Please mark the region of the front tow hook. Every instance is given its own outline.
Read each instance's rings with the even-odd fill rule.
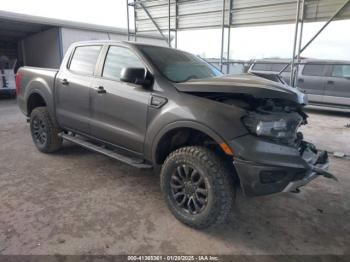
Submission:
[[[336,181],[338,181],[338,180],[335,176],[324,169],[316,166],[313,166],[311,167],[312,171],[313,171],[319,175],[321,175],[327,178],[332,179]]]
[[[321,151],[317,152],[317,155],[316,155],[310,151],[305,151],[302,157],[306,160],[307,159],[314,159],[313,164],[312,164],[308,161],[309,171],[308,169],[307,173],[302,179],[290,182],[285,188],[282,192],[292,192],[296,193],[300,192],[299,188],[307,184],[320,175],[326,178],[332,179],[336,181],[338,181],[338,179],[332,174],[327,171],[329,164],[328,155],[326,151]]]

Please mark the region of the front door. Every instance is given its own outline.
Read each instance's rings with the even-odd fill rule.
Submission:
[[[110,46],[106,57],[104,66],[100,77],[95,77],[91,91],[91,134],[99,139],[136,153],[142,153],[143,149],[144,139],[146,133],[148,104],[150,99],[151,91],[140,86],[119,81],[122,68],[133,67],[140,68],[145,66],[133,51],[125,47],[117,46]]]
[[[56,78],[55,99],[56,97],[56,112],[58,123],[63,127],[87,134],[89,133],[90,107],[90,88],[92,83],[94,71],[101,48],[101,46],[79,46],[75,48],[72,58],[66,68],[62,68]]]

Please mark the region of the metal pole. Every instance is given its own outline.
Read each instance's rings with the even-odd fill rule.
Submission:
[[[130,33],[129,18],[129,0],[126,0],[127,16],[127,38],[129,42],[130,40]]]
[[[303,28],[304,24],[305,8],[305,0],[302,0],[301,11],[301,19],[300,24],[299,41],[298,48],[297,59],[298,64],[300,62],[301,48],[302,44]]]
[[[305,11],[305,0],[302,0],[301,9],[300,29],[299,36],[299,40],[297,56],[297,62],[295,70],[294,82],[295,86],[298,78],[298,75],[300,60],[302,42],[303,32],[304,21]]]
[[[225,20],[225,0],[223,0],[222,17],[222,29],[221,42],[221,46],[220,63],[220,69],[222,72],[223,68],[223,60],[224,44],[224,36],[225,30],[224,32],[225,26],[224,28]]]
[[[170,22],[171,24],[170,17],[171,13],[170,12],[170,7],[171,9],[170,1],[172,0],[168,0],[168,44],[170,48],[171,46],[171,38],[170,29],[171,25]]]
[[[300,1],[302,0],[297,0],[296,20],[295,25],[294,41],[293,46],[293,52],[291,66],[290,83],[290,85],[294,87],[294,79],[295,71],[294,73],[295,62],[296,50],[298,34],[299,25],[300,13]]]
[[[175,0],[175,48],[177,48],[177,36],[178,20],[178,5],[177,0]]]
[[[134,1],[134,40],[136,43],[137,39],[137,30],[136,19],[137,21],[136,14],[137,16],[136,11],[136,4],[135,0]]]
[[[228,36],[227,45],[228,45],[227,48],[227,58],[226,69],[226,73],[229,74],[230,68],[230,62],[229,64],[230,58],[230,32],[231,30],[229,26],[228,28],[228,34],[227,38]]]
[[[232,12],[231,14],[232,4],[232,0],[229,0],[229,14],[228,29],[227,52],[227,60],[228,60],[226,73],[229,74],[230,70],[230,40],[231,24]]]

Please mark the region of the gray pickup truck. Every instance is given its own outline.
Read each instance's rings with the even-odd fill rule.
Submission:
[[[316,149],[314,145],[304,141],[301,133],[297,131],[300,125],[307,123],[307,115],[301,110],[307,102],[305,94],[282,83],[278,83],[252,75],[225,76],[215,68],[196,56],[179,50],[137,43],[106,41],[92,41],[73,44],[68,51],[59,70],[24,67],[19,69],[16,80],[19,107],[28,118],[34,143],[41,152],[50,153],[59,149],[64,139],[113,158],[138,168],[153,168],[160,171],[161,188],[166,202],[173,215],[184,223],[195,228],[204,228],[224,221],[231,210],[235,196],[236,188],[240,186],[246,196],[255,196],[282,192],[298,192],[299,188],[319,176],[334,178],[327,170],[329,163],[327,153]]]

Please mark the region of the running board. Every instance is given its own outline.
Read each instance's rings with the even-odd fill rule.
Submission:
[[[101,146],[96,145],[90,142],[75,136],[69,135],[64,133],[60,133],[59,136],[66,140],[79,145],[85,148],[102,154],[112,158],[120,161],[134,167],[141,169],[148,169],[152,168],[152,165],[144,163],[145,162],[141,159],[133,158],[122,155],[106,148]]]

